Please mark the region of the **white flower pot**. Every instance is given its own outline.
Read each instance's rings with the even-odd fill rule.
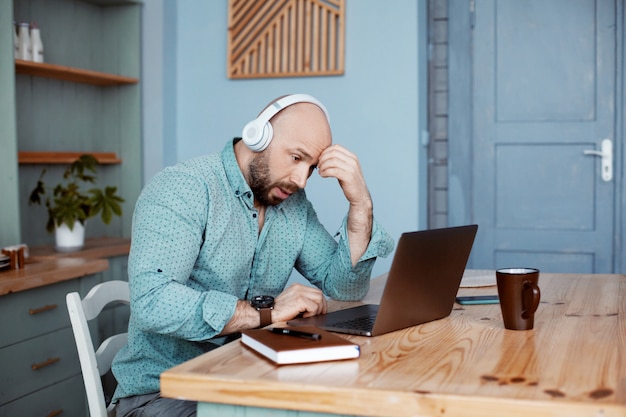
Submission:
[[[55,228],[56,247],[55,249],[60,252],[70,252],[77,251],[83,248],[84,244],[85,226],[78,221],[75,221],[72,231],[65,223]]]

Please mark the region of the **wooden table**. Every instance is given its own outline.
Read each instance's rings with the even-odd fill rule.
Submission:
[[[498,305],[456,306],[450,316],[444,319],[374,338],[347,336],[361,345],[361,357],[356,360],[301,365],[275,366],[248,350],[236,341],[164,372],[161,377],[162,396],[198,400],[198,416],[313,416],[322,413],[367,416],[463,416],[467,417],[514,416],[580,416],[599,417],[626,416],[626,275],[588,275],[542,274],[540,278],[542,301],[535,317],[535,329],[528,331],[504,330]],[[496,293],[495,287],[460,288],[460,295]],[[377,279],[367,299],[379,299],[382,279]]]

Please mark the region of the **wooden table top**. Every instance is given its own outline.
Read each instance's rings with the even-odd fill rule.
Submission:
[[[369,416],[410,416],[421,415],[444,416],[592,416],[597,417],[626,416],[626,275],[578,275],[542,273],[539,282],[543,298],[535,317],[535,329],[528,331],[504,330],[499,305],[455,305],[450,317],[377,337],[345,336],[361,345],[361,358],[354,360],[300,365],[276,366],[255,354],[236,341],[164,372],[161,377],[162,396],[207,402],[319,412]],[[496,293],[496,287],[460,288],[459,295]],[[375,280],[366,301],[379,299],[384,277]],[[343,305],[335,302],[334,309]]]

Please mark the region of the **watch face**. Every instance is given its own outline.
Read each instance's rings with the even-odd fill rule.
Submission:
[[[256,308],[268,308],[273,307],[274,303],[274,299],[272,296],[264,295],[258,295],[260,296],[256,296],[252,297],[251,302],[250,300],[252,306]]]

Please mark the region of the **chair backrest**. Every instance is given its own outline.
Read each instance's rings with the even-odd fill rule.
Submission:
[[[115,354],[127,343],[127,333],[118,334],[110,337],[101,343],[97,350],[94,347],[88,324],[88,321],[95,319],[106,305],[116,302],[129,304],[130,298],[128,283],[123,281],[107,281],[94,286],[82,300],[77,292],[67,293],[66,298],[67,306],[77,348],[80,363],[91,417],[106,417],[114,415],[114,405],[106,406],[101,376],[106,374],[110,369]]]

